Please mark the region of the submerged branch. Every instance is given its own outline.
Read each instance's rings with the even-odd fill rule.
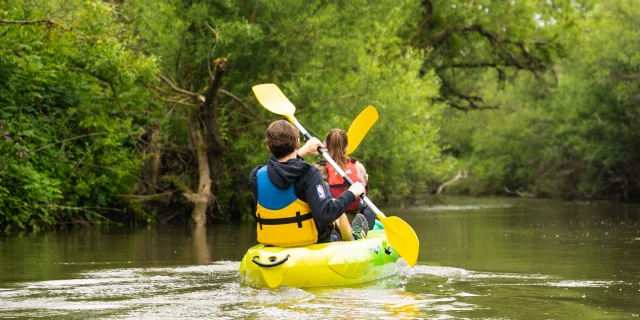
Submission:
[[[450,179],[442,183],[438,188],[435,193],[435,195],[439,195],[443,190],[445,187],[457,181],[458,180],[467,178],[467,171],[465,170],[462,170],[458,171],[457,175]]]

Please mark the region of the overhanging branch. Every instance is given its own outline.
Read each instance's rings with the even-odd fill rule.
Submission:
[[[224,94],[228,96],[242,105],[249,113],[256,118],[259,118],[257,114],[245,103],[240,98],[229,92],[221,88],[220,87],[219,92]]]
[[[177,86],[170,80],[161,74],[157,74],[158,77],[170,86],[171,89],[179,93],[193,97],[197,97],[201,95],[198,94],[184,89],[182,89]]]
[[[71,31],[72,29],[73,28],[66,27],[52,20],[47,19],[29,20],[14,20],[0,19],[0,24],[15,24],[22,25],[41,24],[45,24],[48,26],[54,26],[61,29],[65,31]]]

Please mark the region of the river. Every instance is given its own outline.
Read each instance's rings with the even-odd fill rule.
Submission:
[[[414,228],[421,242],[419,262],[413,269],[402,262],[398,275],[378,281],[349,287],[301,289],[279,288],[275,290],[251,288],[240,284],[238,272],[239,262],[247,248],[255,244],[255,227],[249,224],[209,226],[203,233],[185,227],[125,228],[94,228],[0,238],[0,318],[98,319],[297,318],[337,318],[524,319],[640,319],[640,205],[501,198],[446,197],[439,202],[407,208],[384,208],[386,215],[398,215]]]

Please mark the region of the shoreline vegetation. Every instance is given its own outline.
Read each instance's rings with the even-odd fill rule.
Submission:
[[[297,107],[297,116],[317,138],[334,128],[344,128],[368,105],[374,105],[381,116],[353,157],[366,164],[371,178],[370,197],[380,204],[397,202],[407,206],[430,195],[452,194],[479,196],[494,195],[633,202],[640,201],[640,42],[640,13],[631,1],[543,1],[455,0],[440,4],[434,1],[328,1],[200,0],[22,1],[0,0],[0,167],[0,235],[69,225],[122,224],[193,224],[197,226],[243,220],[251,215],[248,171],[268,158],[263,136],[267,125],[278,118],[261,108],[251,92],[252,85],[275,82]]]

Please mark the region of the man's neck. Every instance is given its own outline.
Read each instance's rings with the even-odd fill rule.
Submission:
[[[283,157],[284,158],[277,159],[277,161],[282,163],[288,161],[288,160],[297,158],[297,156],[298,150],[296,149],[295,151],[290,154]]]

